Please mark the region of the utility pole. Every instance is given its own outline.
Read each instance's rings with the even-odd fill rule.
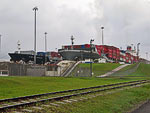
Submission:
[[[102,45],[104,45],[104,34],[103,33],[104,27],[101,27],[102,33]]]
[[[91,39],[90,42],[90,75],[92,78],[92,57],[91,59],[92,55],[92,43],[94,40],[95,39]]]
[[[148,60],[148,52],[146,52],[146,60]]]
[[[47,61],[47,32],[43,33],[45,34],[45,64]]]
[[[71,38],[72,50],[74,47],[73,48],[74,43],[74,39],[75,39],[72,34]]]
[[[35,13],[34,17],[35,15],[34,20],[34,64],[36,64],[36,13],[38,9],[37,7],[34,7],[33,10]]]
[[[2,41],[1,43],[2,38],[1,40],[2,35],[0,35],[0,53],[1,51]]]
[[[139,55],[139,50],[140,52],[139,47],[140,43],[138,43],[137,46],[137,58]]]

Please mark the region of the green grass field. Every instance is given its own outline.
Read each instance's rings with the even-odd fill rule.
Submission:
[[[104,74],[116,68],[122,64],[112,63],[104,63],[106,64],[102,63],[98,64],[100,63],[93,63],[92,66],[92,70],[94,74],[93,75],[94,77],[97,76]],[[78,68],[82,68],[84,71],[84,68],[89,69],[90,69],[90,64],[88,64],[82,63],[84,64],[79,64],[77,68],[80,69]],[[85,72],[80,76],[85,76],[87,75],[91,72],[86,70],[86,72]],[[84,75],[85,73],[86,75]]]
[[[93,78],[87,77],[83,78],[75,78],[69,77],[71,78],[55,77],[0,77],[0,99],[6,98],[10,98],[15,97],[28,95],[44,93],[58,91],[72,89],[80,88],[85,87],[95,86],[99,85],[115,83],[120,82],[130,81],[135,80],[142,79],[144,78],[133,78],[135,79],[130,78],[126,78],[122,79],[118,78],[97,78],[91,77]]]
[[[150,83],[149,85],[145,85],[141,87],[138,87],[124,90],[120,91],[110,94],[108,94],[104,96],[100,96],[87,100],[75,103],[64,105],[55,108],[52,110],[56,112],[54,113],[126,113],[130,111],[135,105],[140,103],[144,100],[150,99]],[[42,112],[48,113],[53,111],[51,110],[53,109],[47,109]]]
[[[15,97],[31,95],[36,94],[58,91],[88,87],[100,85],[108,84],[131,81],[145,79],[150,79],[150,64],[140,64],[140,65],[136,71],[130,75],[123,77],[118,77],[108,78],[110,77],[105,78],[85,77],[33,77],[10,77],[0,77],[0,99],[10,98]],[[130,89],[128,90],[120,91],[111,95],[109,95],[97,97],[95,99],[89,100],[85,102],[78,103],[70,106],[66,106],[66,109],[61,108],[61,107],[57,109],[59,113],[61,111],[66,113],[69,112],[81,113],[85,112],[90,113],[116,113],[129,110],[130,109],[136,104],[139,102],[144,101],[147,99],[150,99],[150,85],[148,85],[143,87]],[[115,68],[119,66],[119,64],[109,64],[105,65],[103,64],[97,65],[99,64],[94,64],[93,67],[94,73],[98,73],[102,70],[106,72],[107,71]],[[87,67],[89,65],[85,64],[80,65],[83,67]]]
[[[134,67],[136,64],[132,64],[130,65],[129,65],[125,67],[118,71],[121,72],[126,71]]]
[[[148,64],[140,63],[138,67],[139,68],[136,68],[136,64],[133,64],[126,67],[120,70],[116,73],[115,73],[112,75],[110,76],[114,77],[116,76],[119,77],[119,76],[122,77],[120,76],[127,77],[150,77],[150,64]]]
[[[141,63],[138,68],[135,72],[127,76],[141,76],[150,77],[150,64],[147,64]]]

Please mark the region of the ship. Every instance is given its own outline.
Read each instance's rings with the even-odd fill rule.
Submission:
[[[34,61],[34,56],[35,52],[32,50],[28,50],[30,51],[16,51],[13,53],[9,53],[7,54],[11,57],[10,61],[17,62],[23,62],[28,64],[31,63],[31,65]],[[36,64],[41,64],[50,63],[54,63],[60,60],[61,60],[61,56],[57,53],[59,52],[37,52],[36,55]]]
[[[58,52],[62,57],[65,60],[81,60],[92,59],[93,61],[96,60],[104,59],[108,62],[118,62],[131,63],[129,64],[135,63],[139,61],[139,57],[136,53],[135,48],[133,51],[130,45],[129,47],[128,45],[127,50],[122,50],[114,46],[106,45],[99,45],[89,44],[75,45],[71,44],[73,45],[66,45],[62,46],[62,48],[58,50]]]
[[[90,47],[90,45],[88,44],[84,44],[86,45],[76,45],[72,46],[68,45],[69,46],[63,46],[62,49],[59,49],[58,52],[62,57],[64,60],[78,60],[93,59],[97,59],[101,57],[96,50],[95,47]]]

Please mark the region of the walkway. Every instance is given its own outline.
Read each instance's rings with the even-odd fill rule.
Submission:
[[[123,65],[122,65],[107,73],[103,75],[97,76],[98,77],[105,77],[109,76],[123,68],[131,64],[125,64]]]

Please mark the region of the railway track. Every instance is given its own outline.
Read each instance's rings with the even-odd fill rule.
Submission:
[[[147,83],[150,83],[150,81],[148,80],[141,80],[137,81],[125,82],[120,83],[105,85],[98,86],[85,88],[76,89],[63,91],[48,93],[35,95],[20,97],[15,98],[5,99],[0,100],[0,112],[9,112],[13,109],[21,109],[28,106],[34,106],[39,103],[41,104],[46,102],[57,101],[58,101],[71,98],[72,97],[85,95],[94,93],[107,91],[111,90],[118,89],[126,87],[134,86]]]

